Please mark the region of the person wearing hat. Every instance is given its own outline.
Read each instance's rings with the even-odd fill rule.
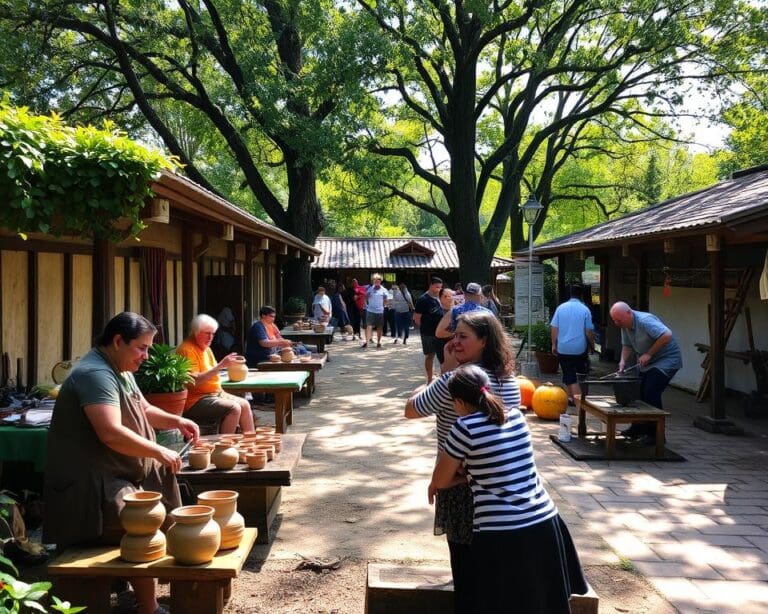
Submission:
[[[458,316],[464,313],[480,310],[493,314],[491,310],[488,309],[484,306],[485,298],[482,293],[482,288],[480,284],[471,281],[464,290],[464,302],[454,307],[449,311],[445,313],[437,327],[435,336],[439,339],[452,339],[456,330],[457,320]],[[444,356],[445,360],[442,366],[444,372],[456,367],[457,365],[454,360],[452,353],[453,348],[450,340],[444,347]]]

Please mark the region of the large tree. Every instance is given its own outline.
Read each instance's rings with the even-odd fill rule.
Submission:
[[[245,187],[276,225],[312,245],[324,226],[324,216],[315,190],[318,173],[335,157],[344,134],[359,130],[366,111],[360,93],[375,65],[365,57],[376,52],[377,38],[368,36],[354,11],[344,10],[331,0],[105,0],[93,2],[50,0],[0,0],[2,81],[17,93],[18,101],[41,109],[48,101],[59,110],[87,121],[105,115],[139,129],[147,125],[184,164],[186,175],[215,193]],[[296,294],[309,294],[309,265],[306,259],[286,261],[286,285]],[[208,163],[198,148],[207,143]],[[231,168],[228,178],[214,171]]]
[[[539,232],[551,200],[554,177],[569,158],[594,146],[589,139],[582,139],[590,125],[627,125],[653,139],[666,137],[653,129],[654,119],[679,110],[687,86],[714,82],[724,89],[730,76],[743,69],[738,57],[759,24],[750,7],[735,0],[634,0],[494,1],[466,0],[357,0],[377,22],[390,44],[381,102],[392,123],[371,128],[365,138],[366,150],[387,158],[398,158],[408,165],[411,175],[429,187],[415,192],[412,179],[396,181],[385,176],[379,183],[387,195],[405,200],[439,218],[458,247],[462,279],[486,280],[490,260],[510,222],[513,250],[524,246],[524,231],[517,205],[532,191],[545,208],[534,231]],[[486,200],[493,198],[490,217],[483,227],[479,213]],[[405,122],[421,124],[422,130],[398,130]]]

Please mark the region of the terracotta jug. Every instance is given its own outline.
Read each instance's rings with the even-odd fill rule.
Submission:
[[[233,358],[233,362],[227,367],[227,371],[230,382],[239,382],[245,380],[248,374],[248,369],[245,357],[238,355]]]
[[[166,515],[165,508],[161,501],[162,493],[150,491],[138,491],[124,495],[123,499],[124,505],[119,517],[123,527],[128,534],[136,536],[143,535],[153,535],[162,525]]]
[[[217,522],[213,520],[214,508],[203,505],[196,505],[192,506],[183,506],[175,509],[171,512],[171,516],[175,522],[169,529],[167,533],[167,543],[168,551],[175,559],[178,564],[187,565],[196,565],[210,562],[218,550],[221,542],[221,530]]]
[[[213,519],[217,522],[221,530],[221,539],[220,550],[236,548],[239,544],[243,536],[245,525],[244,518],[236,509],[238,492],[229,490],[216,490],[199,493],[198,498],[198,504],[214,507]]]
[[[227,443],[217,443],[211,455],[211,460],[218,470],[229,470],[234,468],[238,461],[239,455],[236,448]]]
[[[150,535],[131,535],[127,534],[122,537],[120,544],[120,557],[127,562],[138,563],[144,563],[158,560],[166,555],[166,536],[159,530]]]
[[[280,357],[283,362],[291,362],[295,359],[295,354],[291,348],[283,348],[280,352]]]

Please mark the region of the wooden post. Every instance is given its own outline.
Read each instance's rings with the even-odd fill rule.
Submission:
[[[28,286],[27,290],[28,298],[28,343],[26,377],[26,388],[32,387],[36,382],[37,376],[38,344],[38,298],[37,289],[39,280],[38,271],[38,251],[30,250],[28,254]],[[22,366],[17,359],[17,389],[21,390],[24,385],[22,381]]]
[[[566,295],[565,284],[566,254],[559,254],[557,257],[558,272],[557,279],[558,304],[562,303],[570,297]]]
[[[637,310],[647,312],[649,308],[648,292],[647,257],[647,253],[642,251],[637,260],[637,274],[636,297],[636,304],[634,308]]]
[[[256,310],[254,304],[254,295],[253,272],[254,272],[253,261],[255,254],[253,243],[249,241],[245,245],[244,283],[244,294],[246,303],[244,307],[244,320],[242,330],[238,332],[241,338],[242,347],[245,348],[245,340],[247,332],[255,318]]]
[[[114,266],[115,246],[111,242],[97,238],[94,242],[93,267],[93,330],[94,336],[99,334],[104,328],[106,324],[115,314],[115,303],[114,299],[115,293]]]
[[[718,250],[708,252],[711,276],[710,298],[711,308],[710,345],[711,367],[711,386],[710,403],[711,417],[716,420],[725,418],[725,353],[724,330],[724,286],[722,256],[722,252]]]

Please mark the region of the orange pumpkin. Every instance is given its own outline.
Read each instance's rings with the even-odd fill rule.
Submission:
[[[548,382],[538,387],[533,395],[532,402],[534,412],[539,418],[547,420],[558,420],[560,415],[566,411],[568,404],[568,399],[566,391],[562,388]]]
[[[521,394],[521,405],[526,407],[528,410],[532,409],[532,401],[536,386],[531,380],[526,377],[521,375],[522,376],[517,376],[517,379]]]

